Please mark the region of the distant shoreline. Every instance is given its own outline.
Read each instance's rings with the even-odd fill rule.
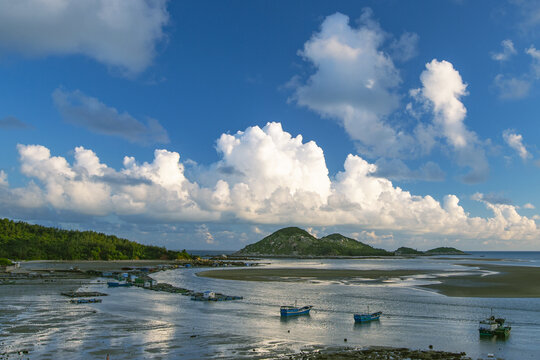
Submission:
[[[259,259],[263,258],[290,259],[379,259],[377,258],[386,259],[398,259],[402,258],[406,259],[411,258],[421,257],[454,256],[468,256],[473,254],[466,253],[462,254],[440,253],[434,254],[422,254],[408,255],[404,254],[396,255],[354,255],[356,256],[349,255],[343,256],[339,255],[325,255],[321,256],[315,255],[290,255],[268,254],[233,254],[227,255],[228,259],[234,260],[238,259],[255,258]]]

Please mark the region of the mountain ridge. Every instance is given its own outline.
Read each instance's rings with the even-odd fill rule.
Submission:
[[[382,249],[378,249],[358,241],[336,233],[318,239],[304,230],[297,227],[289,227],[278,230],[270,235],[255,243],[247,246],[235,253],[235,255],[268,255],[291,256],[377,256],[392,255],[392,253]]]
[[[440,247],[425,251],[420,251],[412,248],[402,247],[393,252],[382,249],[376,248],[338,233],[331,234],[318,238],[312,235],[305,230],[297,227],[287,227],[278,230],[255,243],[249,244],[232,255],[237,256],[319,256],[333,256],[337,257],[348,256],[415,256],[438,255],[461,255],[467,254],[455,248],[447,247]]]

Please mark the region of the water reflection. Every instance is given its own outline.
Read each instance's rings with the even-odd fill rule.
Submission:
[[[101,304],[71,305],[55,290],[40,297],[28,296],[23,293],[0,294],[0,320],[2,324],[0,335],[3,349],[14,349],[28,346],[34,359],[73,359],[104,358],[108,352],[113,360],[141,358],[163,359],[170,358],[238,358],[267,357],[277,352],[281,354],[321,346],[394,346],[426,349],[431,344],[437,349],[452,351],[465,351],[473,358],[484,357],[489,352],[506,359],[535,359],[540,350],[536,339],[540,338],[540,299],[451,298],[414,288],[420,282],[433,281],[427,276],[412,276],[387,283],[357,279],[349,281],[295,282],[261,282],[231,281],[197,277],[197,269],[179,269],[154,275],[158,280],[198,291],[211,290],[244,297],[243,301],[195,302],[184,296],[132,288],[107,289],[105,284],[93,284],[87,289],[110,293]],[[398,268],[467,271],[472,269],[452,265],[445,260],[427,259],[310,260],[302,261],[279,259],[270,266],[287,267],[310,267],[341,269],[394,269]],[[478,323],[491,308],[512,323],[512,335],[506,339],[496,338],[479,338]],[[295,299],[300,304],[313,304],[314,308],[309,315],[281,318],[279,311],[280,305],[294,303]],[[368,307],[384,313],[380,320],[366,323],[354,323],[353,313]]]

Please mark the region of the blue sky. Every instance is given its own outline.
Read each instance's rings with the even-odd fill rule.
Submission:
[[[91,229],[176,249],[237,249],[285,226],[301,226],[319,237],[335,231],[389,250],[403,245],[424,249],[445,245],[467,249],[538,250],[539,160],[537,123],[540,75],[540,1],[405,1],[273,2],[267,1],[203,2],[131,1],[41,2],[28,0],[0,5],[0,152],[0,216],[64,228]]]

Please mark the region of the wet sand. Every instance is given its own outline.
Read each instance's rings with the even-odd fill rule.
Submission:
[[[289,282],[317,280],[339,280],[357,278],[362,278],[374,280],[382,280],[399,277],[426,274],[433,272],[426,270],[347,270],[298,268],[290,269],[286,268],[272,269],[258,268],[256,269],[213,270],[202,271],[197,273],[198,276],[229,280],[254,281],[274,281]]]
[[[214,270],[198,272],[198,276],[229,280],[254,281],[279,281],[288,282],[318,280],[351,280],[356,278],[382,281],[389,278],[395,278],[429,274],[434,275],[439,284],[425,285],[421,287],[436,291],[446,296],[459,297],[524,298],[540,297],[540,267],[511,266],[471,263],[460,265],[471,266],[471,274],[451,276],[452,272],[446,272],[427,270],[336,270],[314,269],[266,269],[262,268],[254,269]],[[487,271],[498,273],[484,276]]]
[[[440,279],[442,284],[427,285],[423,287],[435,290],[447,296],[460,297],[479,297],[502,298],[535,298],[540,297],[540,267],[512,266],[479,264],[463,264],[469,266],[479,267],[483,270],[497,272],[497,274],[485,276],[474,275],[456,276]]]

